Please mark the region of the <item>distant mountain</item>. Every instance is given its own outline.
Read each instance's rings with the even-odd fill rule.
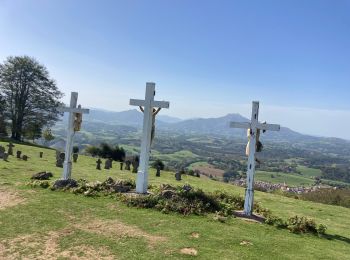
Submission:
[[[246,137],[246,130],[242,129],[234,129],[229,127],[231,121],[240,122],[249,122],[249,119],[244,117],[239,114],[227,114],[226,116],[215,118],[202,118],[186,120],[176,123],[165,125],[159,126],[159,129],[167,131],[195,134],[217,135],[232,136],[242,137]],[[309,138],[309,137],[291,130],[285,127],[281,127],[281,131],[277,132],[268,131],[264,134],[264,138],[269,139],[276,141],[289,141],[300,140],[304,138]]]
[[[234,129],[229,127],[229,123],[232,121],[241,122],[248,122],[248,119],[236,113],[232,113],[222,117],[212,118],[199,118],[184,120],[174,117],[159,114],[157,117],[157,130],[165,132],[187,134],[211,135],[224,136],[230,136],[246,138],[246,130],[242,129]],[[89,123],[85,125],[86,131],[95,133],[100,127],[103,132],[107,127],[110,132],[113,128],[117,134],[120,130],[120,126],[125,126],[132,127],[136,129],[141,129],[143,120],[143,116],[141,112],[136,109],[118,112],[95,109],[90,109],[90,113],[88,115],[84,115],[83,121]],[[322,138],[305,135],[296,132],[286,127],[281,127],[281,131],[277,132],[268,131],[263,136],[264,139],[275,141],[287,141],[291,142],[302,141],[300,142],[309,141],[307,142],[321,140]],[[63,121],[67,121],[67,115],[66,113]],[[136,130],[128,129],[128,131],[134,132]]]
[[[101,122],[109,124],[120,125],[137,126],[141,126],[143,121],[143,116],[141,112],[136,109],[129,110],[118,112],[110,111],[95,109],[91,109],[89,114],[84,116],[84,120],[91,122]],[[157,115],[157,120],[161,123],[177,123],[183,120],[178,118],[165,115]]]

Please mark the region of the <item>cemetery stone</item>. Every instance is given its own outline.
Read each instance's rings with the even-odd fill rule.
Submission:
[[[56,151],[56,159],[57,161],[60,157],[60,154],[61,152],[57,150]]]
[[[130,168],[131,162],[129,160],[125,162],[126,164],[125,170],[126,170],[130,171],[131,169]]]
[[[111,161],[112,160],[108,159],[105,161],[105,165],[104,169],[105,169],[109,170],[111,167]]]
[[[16,147],[13,145],[14,144],[10,142],[7,146],[8,146],[8,155],[13,155],[13,147]]]
[[[16,154],[18,159],[21,159],[21,154],[22,152],[21,151],[17,151]]]
[[[25,162],[26,161],[28,160],[28,156],[27,155],[23,155],[22,158]]]
[[[122,172],[123,168],[123,164],[125,163],[121,162],[120,163],[120,169]]]
[[[178,171],[175,173],[175,177],[177,181],[181,181],[181,173],[182,172]]]
[[[40,152],[39,155],[41,159],[43,156],[43,152]]]
[[[97,170],[101,170],[101,166],[102,160],[99,158],[96,162],[97,166],[96,164],[96,168]]]
[[[133,169],[132,171],[133,173],[137,173],[138,171],[139,163],[139,161],[138,157],[135,157],[135,158],[132,163]]]
[[[76,163],[78,158],[78,153],[74,153],[73,156],[73,162]]]
[[[160,177],[160,172],[161,170],[159,165],[157,165],[156,172],[156,177]]]
[[[5,150],[5,148],[4,147],[0,145],[0,158],[4,158]]]
[[[56,161],[56,167],[64,168],[63,167],[63,165],[65,157],[65,152],[64,154],[63,152],[59,154],[59,157]]]
[[[9,155],[6,151],[3,155],[3,160],[6,161],[7,161],[7,160],[9,156]]]

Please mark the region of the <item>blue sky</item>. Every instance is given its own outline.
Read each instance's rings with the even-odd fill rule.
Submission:
[[[0,61],[11,55],[31,55],[46,65],[61,90],[67,94],[63,101],[68,101],[70,91],[79,91],[79,102],[84,106],[101,108],[118,111],[128,109],[128,98],[142,98],[146,81],[156,82],[157,98],[171,101],[170,109],[161,113],[183,118],[219,116],[237,112],[249,117],[251,100],[260,100],[260,119],[286,126],[303,133],[324,136],[335,136],[350,139],[350,107],[350,0],[327,1],[323,0],[229,1],[178,0],[140,1],[129,0],[123,1],[49,0],[0,0]]]

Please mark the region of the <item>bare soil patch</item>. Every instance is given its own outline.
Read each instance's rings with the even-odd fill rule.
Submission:
[[[95,248],[88,245],[75,246],[63,251],[59,249],[59,239],[64,236],[71,234],[75,231],[67,228],[59,231],[52,231],[43,236],[33,235],[25,235],[3,241],[0,245],[0,259],[5,259],[9,260],[16,259],[37,259],[41,260],[52,259],[63,257],[71,259],[82,259],[86,260],[91,259],[103,259],[105,260],[116,259],[106,247],[101,247]]]
[[[10,191],[6,189],[1,189],[0,187],[0,210],[10,207],[15,206],[25,201],[25,199],[19,196],[16,192]]]
[[[209,177],[209,176],[218,177],[223,177],[223,176],[225,172],[224,170],[218,169],[211,165],[207,166],[199,166],[193,167],[193,170],[197,170],[202,174]]]
[[[149,247],[154,247],[158,243],[166,241],[166,237],[151,235],[135,226],[128,225],[117,220],[106,220],[104,221],[100,220],[93,220],[83,224],[76,224],[75,227],[79,229],[83,230],[87,232],[91,232],[105,235],[109,236],[122,238],[123,237],[129,237],[144,238],[147,240]]]
[[[197,256],[198,252],[195,248],[182,248],[180,251],[182,254],[191,255],[193,256]]]
[[[196,232],[192,232],[191,235],[192,238],[199,238],[200,236],[200,234]]]

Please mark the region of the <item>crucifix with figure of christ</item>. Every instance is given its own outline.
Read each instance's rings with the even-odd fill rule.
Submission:
[[[157,115],[161,108],[169,108],[169,102],[165,101],[154,101],[155,91],[155,83],[146,83],[146,89],[145,100],[130,99],[130,105],[139,106],[144,115],[143,120],[143,129],[141,145],[140,160],[140,164],[138,174],[137,172],[136,191],[138,193],[147,193],[148,181],[148,170],[150,151],[151,145],[154,137],[155,129],[155,116]]]
[[[259,140],[260,130],[267,131],[265,130],[276,131],[280,131],[280,126],[276,124],[259,123],[258,119],[259,111],[259,102],[253,100],[252,107],[252,113],[250,122],[231,122],[230,125],[231,128],[239,128],[248,129],[248,136],[249,140],[246,151],[248,157],[247,174],[247,186],[245,194],[244,211],[245,216],[251,216],[252,214],[254,195],[254,182],[255,166],[255,162],[258,161],[255,155],[257,147]]]
[[[90,109],[83,109],[80,105],[77,107],[78,92],[71,92],[70,107],[65,107],[59,108],[59,112],[68,112],[69,114],[67,133],[67,137],[65,151],[65,159],[63,167],[63,171],[62,180],[66,180],[71,178],[72,163],[71,159],[73,147],[73,137],[76,131],[80,131],[82,120],[82,114],[88,114]]]

